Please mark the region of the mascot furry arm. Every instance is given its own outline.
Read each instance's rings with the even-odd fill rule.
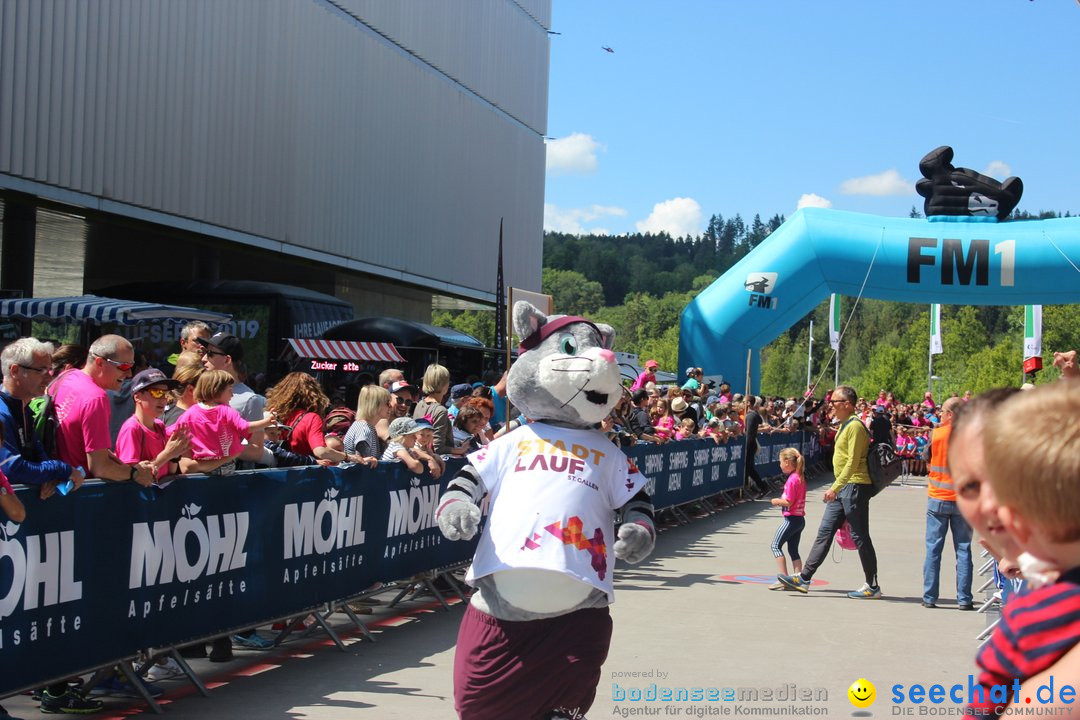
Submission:
[[[612,625],[608,606],[613,600],[612,568],[615,558],[638,563],[650,553],[656,540],[652,503],[644,488],[647,481],[629,459],[594,427],[611,412],[621,394],[621,377],[611,349],[614,330],[578,317],[546,316],[533,306],[521,301],[513,309],[514,328],[521,341],[519,357],[508,373],[507,393],[511,401],[530,421],[469,456],[469,463],[450,482],[435,512],[440,531],[450,540],[474,538],[481,523],[481,502],[487,497],[490,511],[466,580],[476,588],[463,619],[456,646],[454,678],[456,708],[462,720],[583,718],[593,701],[610,642]],[[616,535],[614,529],[617,513],[623,518]]]

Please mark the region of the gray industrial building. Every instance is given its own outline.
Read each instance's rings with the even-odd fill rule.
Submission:
[[[360,315],[383,315],[427,321],[434,295],[491,304],[495,295],[496,251],[501,219],[504,226],[506,284],[538,291],[540,282],[551,0],[0,0],[0,287],[38,296],[83,294],[121,283],[156,280],[262,280],[303,286],[348,300]]]

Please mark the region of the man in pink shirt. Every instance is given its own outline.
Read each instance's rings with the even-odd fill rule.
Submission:
[[[106,335],[92,342],[84,368],[67,370],[53,382],[48,391],[53,398],[59,423],[57,430],[57,456],[73,467],[85,467],[87,476],[112,481],[134,481],[148,487],[154,480],[152,463],[142,462],[129,465],[119,461],[112,452],[112,442],[109,426],[111,407],[105,390],[119,390],[124,380],[130,376],[134,361],[134,351],[127,339],[117,335]]]

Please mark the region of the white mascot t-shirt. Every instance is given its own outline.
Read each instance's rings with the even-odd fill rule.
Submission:
[[[469,582],[499,571],[522,568],[544,569],[561,572],[603,591],[613,601],[612,571],[614,566],[614,510],[627,503],[648,482],[633,463],[598,431],[557,427],[540,422],[524,425],[468,456],[489,490],[490,514],[466,578]]]

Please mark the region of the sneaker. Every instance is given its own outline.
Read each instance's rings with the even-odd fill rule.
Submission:
[[[869,584],[865,584],[857,590],[848,593],[848,597],[855,599],[881,599],[881,592],[879,587],[871,587]]]
[[[112,696],[138,698],[143,697],[134,686],[118,676],[114,675],[102,681],[89,691],[89,695],[100,696]],[[158,697],[164,694],[164,689],[143,681],[142,685],[151,697]]]
[[[174,658],[167,657],[152,665],[146,674],[147,679],[153,681],[160,681],[184,675],[184,671]]]
[[[772,591],[790,591],[793,589],[783,584],[779,582],[768,586],[768,589]]]
[[[789,589],[803,593],[808,593],[809,581],[803,580],[799,574],[794,575],[777,575],[777,579],[778,583]]]
[[[263,650],[273,649],[274,645],[273,641],[264,637],[254,632],[247,635],[236,634],[231,637],[233,645],[248,649]]]
[[[69,689],[60,696],[54,696],[46,690],[42,694],[40,712],[46,714],[90,714],[100,712],[105,704],[99,700],[86,698],[80,692]]]
[[[963,603],[958,605],[958,610],[965,611],[972,611],[975,609],[973,603]]]
[[[934,609],[937,607],[935,603],[926,601],[922,601],[922,607],[930,609]]]

